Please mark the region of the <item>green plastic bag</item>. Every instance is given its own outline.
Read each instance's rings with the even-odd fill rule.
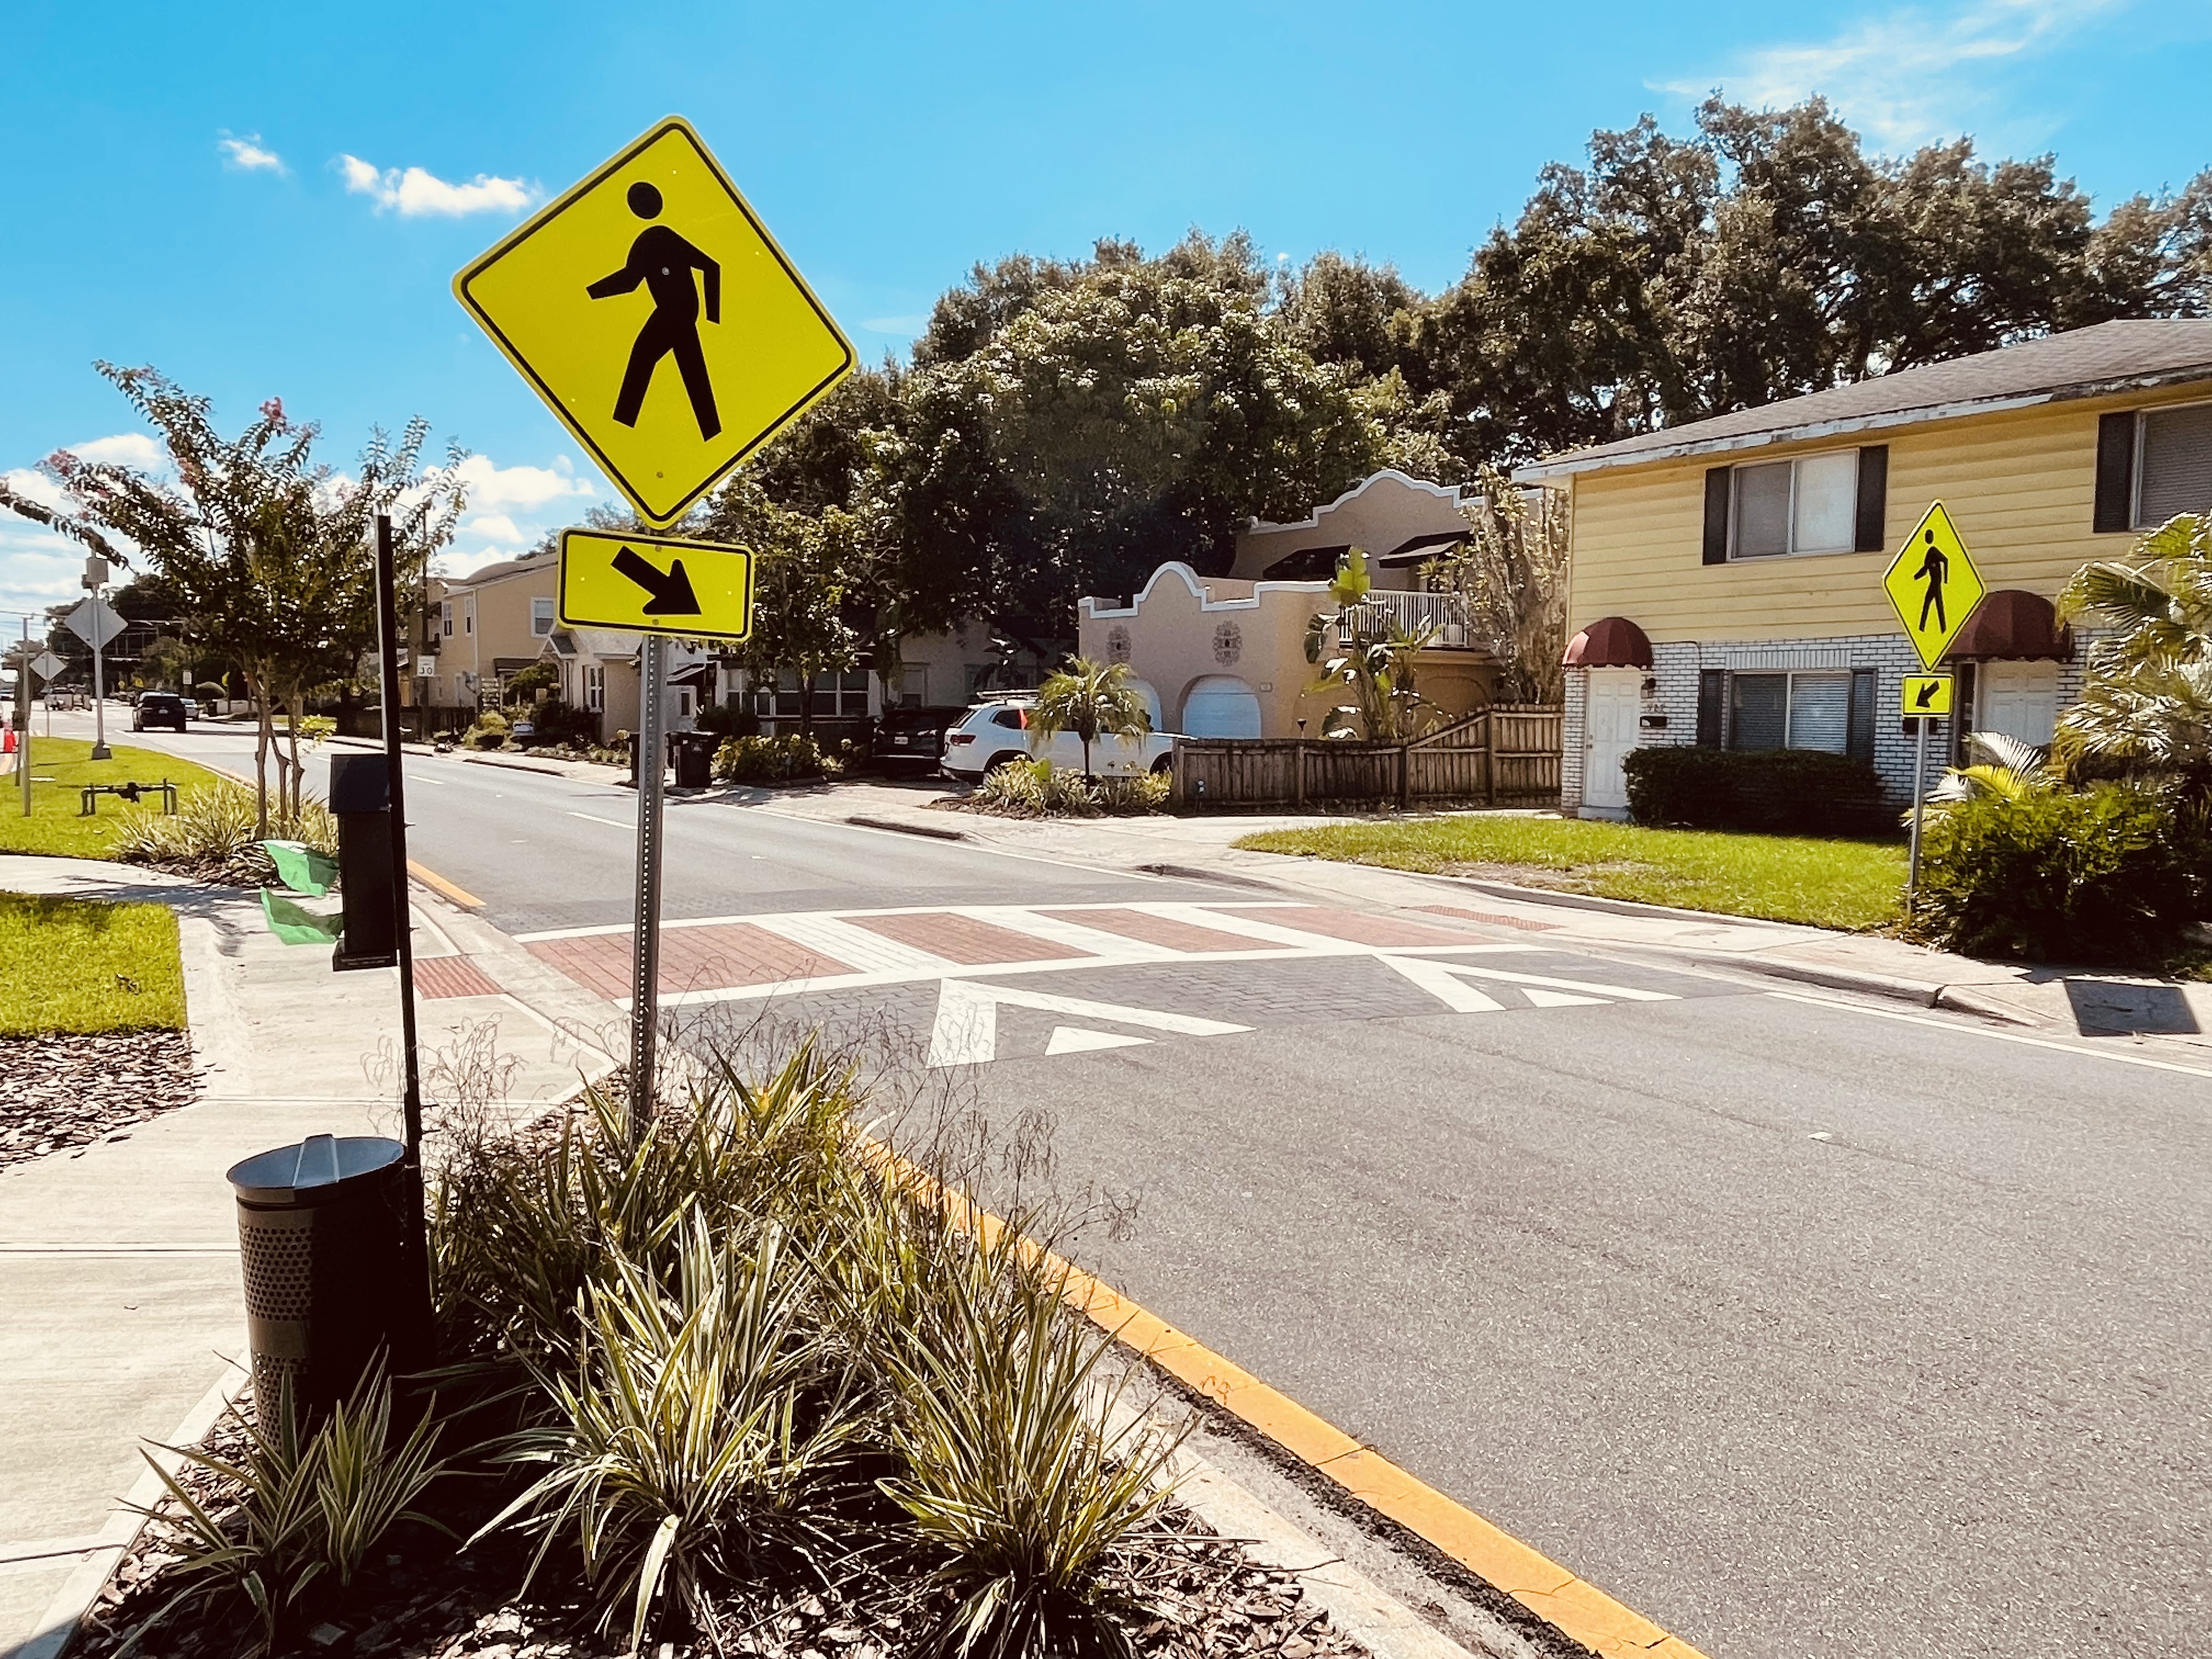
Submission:
[[[333,859],[297,841],[269,840],[260,842],[274,863],[280,879],[292,890],[319,897],[325,896],[336,881],[338,866]]]
[[[343,915],[319,916],[288,900],[278,896],[273,889],[263,888],[261,895],[264,914],[272,932],[286,945],[335,944],[342,929]]]

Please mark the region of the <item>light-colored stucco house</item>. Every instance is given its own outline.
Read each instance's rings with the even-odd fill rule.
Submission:
[[[1644,744],[1818,749],[1866,757],[1893,799],[1909,798],[1914,757],[1900,702],[1902,676],[1922,669],[1880,586],[1888,562],[1931,503],[1941,499],[1979,569],[1988,597],[1950,647],[1960,713],[1933,734],[1929,763],[1956,757],[1970,729],[2047,743],[2057,713],[2078,693],[2086,641],[2056,626],[2051,600],[2082,562],[2125,555],[2135,535],[2178,513],[2212,507],[2212,319],[2112,322],[1558,456],[1519,470],[1516,482],[1571,491],[1572,519],[1562,804],[1587,816],[1625,816],[1624,757]]]
[[[435,579],[426,602],[426,646],[415,678],[422,704],[432,709],[451,709],[471,717],[480,708],[497,706],[503,681],[537,661],[554,627],[558,556],[550,550],[488,565],[464,577]]]
[[[1340,698],[1308,690],[1316,672],[1304,656],[1308,621],[1329,608],[1328,581],[1344,554],[1355,546],[1366,551],[1372,589],[1364,608],[1375,618],[1392,617],[1412,630],[1437,628],[1437,643],[1416,660],[1417,686],[1448,716],[1471,712],[1488,701],[1498,664],[1484,642],[1469,638],[1464,607],[1456,596],[1422,591],[1420,568],[1468,535],[1461,490],[1387,470],[1373,475],[1304,520],[1285,525],[1254,520],[1237,538],[1230,575],[1204,578],[1181,561],[1161,564],[1139,593],[1126,598],[1085,597],[1079,603],[1079,651],[1091,660],[1128,664],[1157,730],[1198,737],[1320,737],[1324,711]]]

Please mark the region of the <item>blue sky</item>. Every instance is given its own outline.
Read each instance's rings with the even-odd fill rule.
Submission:
[[[1385,9],[1302,3],[805,5],[264,6],[9,0],[0,72],[0,164],[11,210],[0,275],[0,470],[13,480],[61,445],[121,459],[152,454],[92,360],[153,363],[214,400],[232,428],[271,393],[324,425],[332,460],[350,458],[370,427],[422,414],[471,450],[474,509],[449,562],[461,568],[518,547],[611,492],[451,299],[450,274],[519,219],[665,112],[690,116],[866,356],[902,349],[937,295],[976,261],[1017,251],[1076,255],[1104,234],[1161,247],[1190,228],[1249,230],[1272,259],[1334,246],[1390,262],[1430,290],[1455,280],[1492,224],[1516,213],[1545,161],[1578,158],[1589,132],[1652,112],[1677,131],[1708,88],[1763,104],[1824,91],[1882,149],[1969,131],[1990,155],[2045,150],[2102,202],[2185,179],[2212,161],[2201,100],[2212,58],[2212,8],[2200,0],[1950,0],[1919,6],[1395,4]],[[20,520],[0,520],[0,612],[54,603],[74,590],[75,561]]]

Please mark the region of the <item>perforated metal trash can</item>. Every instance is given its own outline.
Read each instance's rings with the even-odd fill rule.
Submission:
[[[281,1395],[288,1383],[301,1421],[313,1421],[353,1389],[372,1357],[383,1349],[393,1374],[417,1369],[427,1360],[429,1310],[426,1265],[422,1259],[414,1183],[400,1142],[380,1137],[315,1136],[244,1159],[227,1173],[236,1196],[257,1415],[265,1430],[277,1427]]]

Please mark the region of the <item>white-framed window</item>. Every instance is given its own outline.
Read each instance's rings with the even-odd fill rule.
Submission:
[[[534,636],[544,637],[550,634],[555,624],[556,601],[551,598],[532,598],[532,631]]]
[[[814,684],[811,712],[814,718],[861,717],[867,714],[869,673],[857,669],[842,673],[819,675]],[[786,688],[780,684],[754,689],[752,710],[762,718],[795,720],[800,718],[805,697],[796,684]]]
[[[2138,416],[2133,520],[2136,528],[2154,528],[2179,514],[2212,510],[2212,402],[2142,411]]]
[[[1859,453],[1856,448],[1732,468],[1729,558],[1735,559],[1852,550],[1856,542]]]
[[[1736,672],[1729,676],[1729,747],[1738,750],[1807,749],[1843,755],[1849,749],[1851,677],[1848,672]]]
[[[927,707],[927,668],[926,665],[901,665],[898,681],[900,707]]]
[[[454,632],[453,625],[456,603],[449,599],[441,601],[441,632],[443,636],[451,636]]]
[[[603,713],[605,702],[605,669],[603,665],[592,665],[584,668],[584,705],[588,712]]]
[[[464,616],[464,631],[467,634],[472,634],[473,629],[473,613],[471,610]]]

